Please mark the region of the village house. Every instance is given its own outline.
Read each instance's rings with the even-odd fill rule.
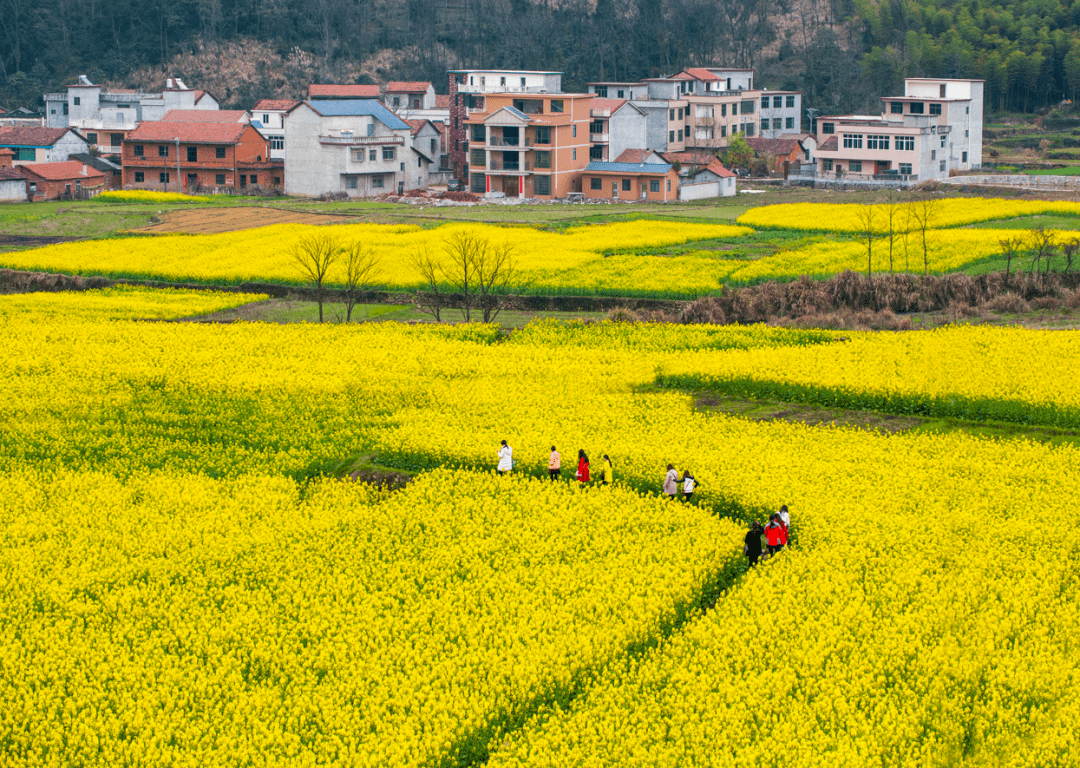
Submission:
[[[44,113],[24,107],[6,110],[0,109],[0,126],[13,127],[41,127],[45,125]]]
[[[257,102],[252,110],[252,120],[258,122],[257,126],[270,143],[270,158],[275,159],[284,159],[285,149],[285,136],[284,119],[287,112],[300,103],[293,100],[282,100],[264,99]]]
[[[0,127],[0,148],[8,148],[14,152],[13,165],[34,163],[57,162],[67,161],[72,154],[88,152],[90,144],[87,139],[74,129],[67,128],[23,127]]]
[[[112,89],[94,84],[84,76],[80,76],[78,83],[66,87],[66,92],[45,94],[46,114],[46,125],[50,127],[70,127],[78,129],[95,149],[104,154],[119,154],[123,139],[141,122],[162,120],[167,112],[173,110],[216,110],[219,106],[217,100],[205,91],[189,88],[179,79],[170,78],[161,92],[148,93],[129,89]]]
[[[89,153],[71,154],[70,160],[82,163],[103,173],[106,178],[106,188],[111,189],[121,189],[123,185],[122,165],[106,157]]]
[[[904,97],[883,97],[882,101],[888,104],[882,115],[888,119],[899,119],[905,115],[928,115],[935,118],[939,137],[943,131],[949,136],[943,147],[949,169],[962,170],[979,169],[982,163],[983,95],[985,80],[975,80],[925,78],[906,78]]]
[[[429,164],[425,162],[432,136],[426,128],[419,129],[420,139],[429,143],[413,150],[413,128],[375,99],[356,100],[322,100],[301,102],[285,115],[286,194],[307,197],[343,192],[352,197],[362,197],[426,187]]]
[[[381,98],[381,91],[380,86],[373,84],[355,84],[351,85],[341,84],[310,84],[308,90],[308,101],[323,100],[354,100],[377,99]]]
[[[251,122],[252,114],[245,110],[210,110],[188,109],[176,109],[166,112],[161,122],[211,122],[240,123],[245,124]]]
[[[590,162],[583,171],[583,190],[585,197],[592,199],[624,200],[628,201],[643,200],[658,202],[677,201],[679,177],[673,166],[667,163],[644,163]]]
[[[647,113],[626,99],[592,98],[590,110],[590,161],[609,161],[618,157],[625,149],[647,146]]]
[[[430,82],[412,82],[392,81],[386,84],[383,94],[383,103],[394,112],[399,112],[403,110],[426,110],[435,108],[435,93],[434,88]]]
[[[618,164],[669,164],[676,174],[678,187],[677,200],[696,200],[714,197],[731,196],[736,194],[736,174],[723,166],[717,157],[710,152],[686,151],[660,154],[648,149],[627,149],[615,160]]]
[[[16,170],[23,175],[27,182],[29,198],[34,202],[65,199],[82,199],[84,194],[98,192],[106,188],[108,182],[106,174],[84,163],[72,160],[63,162],[37,163],[20,166]]]
[[[753,137],[746,140],[748,145],[754,152],[754,157],[758,160],[771,172],[781,173],[790,168],[813,162],[816,141],[811,134],[791,134],[773,138]]]
[[[24,174],[18,169],[12,167],[13,150],[0,147],[0,203],[9,202],[26,202],[28,198],[28,185]]]
[[[268,142],[252,125],[239,123],[147,122],[140,125],[124,140],[122,158],[124,188],[186,191],[190,193],[205,189],[243,189],[251,187],[280,188],[284,181],[284,164],[270,160]]]
[[[425,171],[423,179],[418,179],[417,186],[422,188],[432,185],[445,184],[449,179],[448,169],[440,164],[440,160],[445,157],[442,147],[443,138],[438,126],[428,119],[410,119],[403,120],[409,125],[412,139],[412,151],[416,154],[418,161],[422,160],[425,164],[419,167]]]

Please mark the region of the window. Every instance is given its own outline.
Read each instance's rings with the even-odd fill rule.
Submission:
[[[852,160],[849,164],[851,172],[860,173],[862,170],[862,162],[858,161]]]
[[[625,95],[625,91],[623,89],[619,89],[618,91],[617,89],[617,98],[621,99],[625,98],[624,93]]]
[[[69,113],[69,106],[67,102],[62,103],[62,111],[63,115],[68,115]]]
[[[747,123],[744,127],[744,131],[747,137],[753,137],[755,134],[755,123]]]
[[[258,183],[257,175],[256,174],[252,174],[249,176],[249,180],[252,185],[257,185]]]
[[[782,96],[777,95],[773,97],[773,108],[778,109],[782,107]]]
[[[244,173],[239,176],[239,183],[240,187],[247,187],[247,177]]]
[[[270,146],[271,150],[284,150],[284,138],[281,136],[272,136],[270,142]]]
[[[281,181],[279,176],[275,176],[274,178],[273,176],[273,184],[276,186],[280,186]]]
[[[671,179],[667,179],[666,189],[669,193],[670,192],[672,188]]]
[[[968,154],[965,150],[965,152],[962,152],[962,163],[967,163],[968,161]]]
[[[399,168],[399,170],[404,171],[404,167],[405,163],[403,162],[401,162]]]
[[[138,171],[134,173],[134,179],[135,183],[144,183],[145,177],[144,172]]]
[[[769,108],[770,102],[770,96],[761,96],[761,109],[765,109]]]
[[[192,163],[197,162],[197,147],[194,146],[190,146],[186,148],[187,150],[187,161]]]
[[[946,94],[946,84],[942,83],[944,84],[940,84],[939,89],[939,97],[941,98],[945,98]]]
[[[560,99],[558,100],[553,100],[550,102],[551,108],[552,113],[564,113],[564,100]]]
[[[711,140],[714,136],[714,131],[712,127],[707,126],[705,127],[696,127],[694,134],[695,139],[700,140]]]
[[[525,88],[526,84],[526,78],[521,76],[520,81],[520,86]]]
[[[144,145],[133,145],[133,152],[134,156],[139,157],[144,157]]]
[[[834,134],[835,130],[835,124],[826,122],[821,124],[821,132],[824,134]]]
[[[602,98],[607,98],[608,90],[606,86],[594,86],[594,93],[597,97]]]
[[[969,136],[969,130],[965,129],[965,138],[968,138]]]
[[[573,125],[572,126],[572,137],[576,138],[577,136],[577,125],[575,124]]]
[[[669,109],[669,121],[675,121],[675,110],[676,109],[673,108]]]
[[[648,183],[650,184],[649,188],[650,192],[658,193],[660,190],[660,183],[658,179],[653,179]]]
[[[434,138],[430,138],[430,152],[433,154],[437,152],[438,146],[438,139]]]
[[[725,125],[720,127],[720,136],[722,137],[726,137],[727,135],[727,126]]]
[[[549,145],[551,143],[550,138],[550,127],[535,127],[535,144]]]
[[[761,130],[764,131],[770,130],[769,129],[770,122],[768,118],[763,118],[761,121]]]
[[[899,173],[903,175],[912,175],[912,164],[908,163],[899,163]]]
[[[822,171],[833,171],[833,159],[822,159]]]
[[[484,174],[472,174],[470,181],[470,191],[477,194],[484,194],[486,191],[486,178]]]
[[[88,143],[92,145],[97,145],[98,141],[98,133],[92,133],[88,132],[85,137]]]
[[[602,179],[598,177],[590,177],[590,190],[602,190],[603,186]]]
[[[422,158],[417,158],[417,166],[418,168],[422,168]]]
[[[890,138],[888,135],[867,135],[866,140],[866,148],[872,150],[889,150]]]
[[[720,107],[721,113],[721,117],[726,117],[727,113],[727,105],[725,104],[721,104]]]
[[[263,114],[262,117],[262,122],[264,127],[266,127],[269,122],[269,114]]]
[[[683,137],[684,133],[682,128],[677,131],[677,139],[678,143],[683,141]]]
[[[786,103],[786,108],[795,108],[795,99],[794,95],[789,95],[785,97]]]
[[[81,98],[77,96],[73,98],[73,102],[75,106],[79,106],[81,103]]]
[[[602,134],[604,125],[603,121],[595,120],[590,123],[590,133],[595,134]]]
[[[965,114],[969,114],[970,112],[970,108],[969,106],[965,108]]]
[[[696,105],[696,116],[699,118],[713,118],[714,110],[712,105]]]
[[[843,134],[843,147],[846,149],[861,149],[863,146],[863,135],[859,134]]]
[[[929,115],[941,115],[942,111],[941,104],[937,103],[930,103],[929,106]]]
[[[382,176],[373,176],[372,179],[372,187],[377,188],[384,188],[384,180]]]
[[[572,148],[572,160],[576,162],[577,156],[577,151],[575,147],[573,150]]]
[[[226,183],[226,179],[225,174],[216,174],[215,181],[216,185],[221,186]]]
[[[169,148],[167,144],[163,144],[158,146],[158,157],[168,157],[168,150]]]
[[[911,102],[909,106],[909,114],[924,114],[924,104],[921,102]]]
[[[506,87],[506,77],[504,76],[500,76],[500,86]]]
[[[473,149],[470,153],[470,166],[485,167],[485,151],[480,149]]]
[[[534,194],[547,196],[551,194],[551,177],[544,175],[534,176],[533,183]]]
[[[910,151],[914,150],[914,136],[897,136],[895,140],[895,147],[897,150]]]
[[[36,148],[18,148],[14,150],[15,154],[13,160],[26,161],[32,162],[36,160]]]
[[[111,146],[116,147],[120,147],[124,139],[124,135],[121,133],[111,133],[110,136],[110,140]]]
[[[785,129],[789,130],[794,129],[794,117],[786,117],[785,120]]]
[[[674,131],[669,131],[669,143],[674,143],[675,139],[675,136]]]
[[[903,114],[903,102],[890,102],[890,114]]]
[[[226,159],[226,147],[215,147],[215,159]]]
[[[775,130],[780,130],[782,126],[782,118],[773,118],[772,123],[772,128]]]
[[[536,168],[551,168],[551,151],[536,151],[534,154],[534,163]],[[602,148],[597,147],[600,151],[600,157],[602,157]]]
[[[678,120],[680,121],[684,120],[684,109],[679,107],[678,112]]]
[[[935,160],[936,158],[936,150],[932,150],[931,153],[931,160]]]
[[[396,152],[395,148],[391,146],[392,147],[382,147],[382,160],[393,160],[396,156]]]
[[[940,171],[943,172],[946,170],[946,163],[943,159],[940,163]]]
[[[159,173],[159,182],[163,184],[168,184],[170,181],[170,174],[167,172]]]
[[[345,185],[346,189],[354,190],[358,188],[358,178],[355,176],[345,176]]]
[[[947,134],[942,134],[941,137],[941,147],[945,149],[947,138]]]
[[[621,186],[622,190],[627,192],[631,191],[632,187],[632,182],[630,178],[625,178],[621,180]]]
[[[483,144],[486,140],[485,126],[481,125],[470,125],[471,133],[471,141]]]
[[[744,115],[748,114],[752,114],[754,111],[754,100],[744,100],[740,102],[741,104],[741,110]]]

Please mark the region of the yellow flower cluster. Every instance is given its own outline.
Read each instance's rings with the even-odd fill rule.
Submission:
[[[175,203],[179,202],[202,203],[212,202],[212,198],[206,196],[190,195],[178,193],[146,190],[110,190],[99,194],[94,198],[96,201],[113,202],[160,203]]]
[[[663,381],[670,386],[700,386],[742,396],[760,396],[901,413],[917,413],[1047,424],[1065,427],[1080,427],[1080,382],[1076,375],[1076,362],[1080,357],[1080,337],[1076,333],[981,326],[951,326],[927,332],[894,334],[853,333],[844,342],[812,347],[779,346],[679,360],[663,370]]]
[[[859,218],[865,215],[867,207],[859,204],[790,203],[752,208],[738,218],[738,223],[749,227],[832,232],[852,232],[865,231],[866,223]],[[1059,201],[1027,201],[990,198],[958,198],[934,200],[928,225],[934,228],[943,228],[1016,217],[1051,213],[1080,216],[1080,203]],[[920,227],[911,217],[909,204],[895,204],[894,231],[913,231]],[[889,232],[887,204],[875,206],[874,223],[877,232]]]
[[[398,290],[413,289],[423,282],[410,257],[422,249],[439,256],[448,238],[462,232],[486,238],[494,245],[512,245],[523,283],[534,283],[533,292],[558,291],[559,287],[589,285],[588,273],[608,251],[676,245],[697,240],[747,235],[753,230],[735,226],[643,220],[599,226],[574,227],[560,234],[528,227],[503,227],[479,224],[451,224],[428,230],[416,226],[363,224],[316,227],[290,224],[209,235],[166,235],[136,240],[129,238],[63,244],[2,255],[3,264],[12,268],[54,271],[77,274],[101,274],[180,281],[226,282],[261,281],[299,283],[305,280],[289,252],[304,236],[317,232],[334,235],[345,243],[362,243],[380,260],[373,280]],[[330,271],[330,284],[343,280],[342,265]]]
[[[490,329],[397,326],[209,325],[107,321],[11,316],[1,325],[0,498],[1,570],[9,587],[0,596],[0,642],[0,764],[308,765],[459,765],[488,757],[492,765],[959,764],[1065,765],[1075,744],[1080,591],[1071,554],[1080,544],[1069,522],[1080,478],[1076,448],[918,433],[895,435],[738,419],[694,410],[691,395],[648,387],[660,373],[715,378],[756,365],[780,383],[812,371],[828,383],[828,366],[844,366],[855,391],[872,383],[941,395],[948,381],[915,371],[938,354],[957,379],[946,392],[1024,400],[1038,384],[1069,408],[1075,392],[1051,357],[1076,359],[1068,335],[984,328],[974,335],[857,336],[746,329],[604,325],[563,329],[541,324],[505,342]],[[733,584],[730,569],[741,551],[740,533],[707,512],[753,517],[786,502],[792,510],[796,547]],[[361,452],[400,468],[459,467],[422,474],[410,489],[387,495],[314,476]],[[584,489],[545,479],[550,445],[561,450],[566,476],[579,449],[614,459],[615,486]],[[655,500],[667,462],[694,472],[700,482],[692,505]],[[519,464],[510,478],[470,470],[494,467],[499,439],[507,439]],[[724,584],[732,588],[700,617],[690,607]],[[857,377],[876,345],[883,362]],[[1020,383],[1010,389],[1002,354]]]
[[[210,291],[167,289],[148,289],[130,286],[116,286],[111,288],[81,292],[71,292],[12,294],[0,296],[0,323],[12,318],[40,320],[65,320],[174,319],[204,315],[267,299],[265,294],[247,294]]]

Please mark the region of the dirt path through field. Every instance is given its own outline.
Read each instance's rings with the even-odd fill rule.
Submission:
[[[159,216],[160,223],[132,230],[141,233],[178,233],[201,234],[219,233],[286,223],[314,224],[345,223],[349,220],[340,216],[306,213],[256,207],[238,207],[234,208],[204,208],[170,211]]]

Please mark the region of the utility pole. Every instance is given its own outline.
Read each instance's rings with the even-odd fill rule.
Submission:
[[[177,136],[175,140],[176,146],[177,181],[177,192],[182,194],[181,185],[180,156],[180,140]]]

